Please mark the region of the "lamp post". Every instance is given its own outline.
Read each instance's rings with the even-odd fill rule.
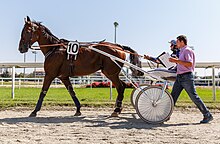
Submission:
[[[114,43],[116,43],[116,30],[119,24],[117,23],[119,22],[114,22],[115,32],[114,39]]]
[[[117,23],[119,22],[115,22],[113,23],[114,25],[115,30],[114,28],[115,31],[114,34],[114,43],[116,43],[116,30],[119,24]],[[110,80],[110,100],[112,100],[112,82]]]

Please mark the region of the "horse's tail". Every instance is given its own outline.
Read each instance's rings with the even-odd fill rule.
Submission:
[[[141,62],[139,56],[137,52],[131,48],[127,46],[120,45],[120,46],[123,50],[127,50],[127,51],[131,52],[129,57],[130,59],[130,63],[131,63],[141,68],[142,66],[141,67]],[[144,74],[144,73],[135,69],[130,67],[131,71],[132,71],[132,75],[135,76],[143,76]]]

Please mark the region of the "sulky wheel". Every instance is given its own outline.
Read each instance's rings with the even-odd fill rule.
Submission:
[[[141,85],[137,88],[135,88],[132,90],[130,98],[132,106],[135,108],[135,101],[138,94],[141,90],[142,89],[143,89],[149,86],[150,85],[144,84],[142,85]]]
[[[170,94],[167,90],[163,91],[163,88],[159,86],[150,86],[143,89],[143,90],[138,93],[135,103],[135,108],[139,117],[143,120],[148,123],[155,124],[163,123],[165,121],[171,116],[173,109],[174,105],[173,100]]]

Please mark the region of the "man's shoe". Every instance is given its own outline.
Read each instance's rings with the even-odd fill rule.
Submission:
[[[213,120],[213,116],[211,114],[208,116],[204,116],[203,120],[199,122],[202,123],[204,123],[202,124],[207,123],[208,123]]]

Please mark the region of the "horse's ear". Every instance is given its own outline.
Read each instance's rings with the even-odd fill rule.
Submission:
[[[27,18],[24,18],[25,23],[30,24],[31,24],[31,21],[28,15]]]
[[[27,21],[31,22],[30,18],[29,17],[28,15],[27,17]]]

